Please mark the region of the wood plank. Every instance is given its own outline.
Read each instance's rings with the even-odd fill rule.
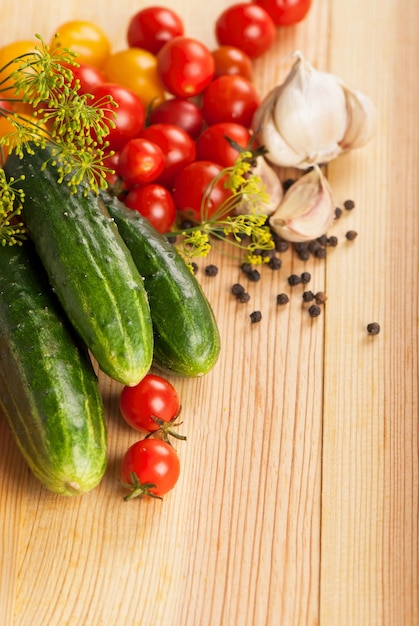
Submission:
[[[177,443],[182,465],[181,481],[163,501],[123,502],[117,474],[122,453],[138,436],[121,421],[118,411],[119,384],[99,375],[109,424],[109,467],[101,486],[79,499],[63,499],[45,492],[27,471],[2,422],[0,444],[0,615],[7,626],[129,624],[135,626],[279,626],[394,626],[419,624],[417,516],[418,511],[417,396],[418,368],[418,131],[417,42],[418,6],[409,0],[402,16],[394,0],[376,1],[314,0],[309,18],[296,28],[280,30],[272,52],[255,63],[255,80],[262,93],[278,83],[289,67],[288,55],[298,48],[318,67],[332,71],[372,96],[379,109],[379,129],[374,143],[331,164],[329,172],[338,204],[352,196],[357,208],[332,226],[341,243],[325,260],[305,263],[285,252],[279,273],[264,267],[259,283],[246,283],[236,260],[217,251],[200,263],[199,277],[219,320],[223,348],[220,361],[208,376],[194,380],[172,379],[182,398],[183,429],[189,441]],[[125,25],[140,5],[134,0],[79,1],[21,0],[1,12],[0,32],[3,44],[39,32],[47,39],[63,21],[74,18],[95,20],[109,36],[115,49],[125,47]],[[187,0],[161,1],[184,18],[187,33],[214,46],[213,19],[234,0],[214,0],[204,5]],[[312,321],[301,303],[301,286],[290,290],[286,276],[308,269],[312,275],[311,288],[328,292],[324,314]],[[240,281],[252,294],[249,305],[238,304],[230,294],[231,284]],[[364,328],[369,321],[380,321],[383,332],[372,339]],[[279,309],[274,298],[282,290],[291,294],[290,304]],[[206,277],[202,268],[211,261],[221,267],[217,277]],[[360,232],[355,242],[345,242],[344,233],[351,227]],[[262,310],[262,323],[250,325],[249,312]]]

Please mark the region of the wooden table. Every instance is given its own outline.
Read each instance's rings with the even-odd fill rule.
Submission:
[[[200,280],[214,308],[222,337],[222,355],[215,369],[203,379],[175,381],[183,403],[183,429],[189,440],[177,445],[183,467],[180,482],[164,500],[123,502],[118,477],[119,458],[138,435],[123,424],[118,412],[119,384],[100,378],[109,424],[109,467],[101,486],[79,499],[66,499],[46,492],[28,472],[2,418],[0,422],[0,617],[5,626],[379,626],[418,626],[418,398],[419,140],[419,4],[414,0],[401,4],[392,0],[314,0],[308,19],[297,27],[279,31],[273,51],[255,63],[256,82],[262,94],[284,77],[286,55],[299,48],[317,67],[334,72],[372,97],[379,111],[377,135],[368,146],[338,159],[327,168],[338,206],[350,197],[356,204],[330,230],[341,242],[322,260],[303,262],[290,252],[283,255],[283,267],[276,273],[264,266],[260,283],[247,284],[252,301],[239,305],[229,293],[232,283],[244,280],[236,261],[216,253],[200,265]],[[74,18],[94,20],[104,29],[116,49],[124,48],[128,19],[141,7],[152,3],[135,0],[20,0],[2,7],[0,24],[1,44],[32,37],[36,31],[48,39],[63,21]],[[214,47],[213,21],[231,1],[161,0],[183,17],[187,33]],[[326,291],[328,298],[321,317],[311,319],[302,303],[300,287],[288,288],[287,276],[306,270],[312,272],[311,289]],[[217,277],[206,277],[203,269],[208,260],[221,266]],[[371,338],[365,328],[374,320],[381,325],[381,334]],[[289,291],[290,305],[277,307],[276,293]],[[250,324],[249,313],[259,309],[264,317],[259,324]],[[344,235],[351,228],[360,234],[350,243]]]

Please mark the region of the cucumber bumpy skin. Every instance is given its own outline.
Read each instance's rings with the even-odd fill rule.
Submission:
[[[186,264],[177,250],[166,238],[155,230],[146,218],[137,212],[127,208],[121,201],[107,193],[101,195],[123,238],[144,280],[150,306],[154,335],[154,364],[159,368],[172,374],[188,377],[204,375],[212,369],[217,361],[220,351],[220,337],[213,311],[199,283]]]
[[[5,416],[18,446],[33,473],[45,487],[56,494],[69,495],[82,494],[94,488],[102,479],[107,464],[107,438],[103,407],[94,370],[86,349],[80,343],[50,287],[44,270],[31,243],[27,241],[23,246],[0,246],[0,409]]]
[[[110,377],[126,385],[136,385],[150,369],[153,353],[153,336],[150,312],[143,281],[131,256],[114,223],[97,195],[82,188],[72,194],[65,180],[58,184],[58,171],[50,163],[41,171],[42,164],[52,159],[51,146],[44,149],[34,146],[34,155],[27,154],[21,159],[14,154],[10,155],[5,165],[6,174],[17,179],[23,175],[25,179],[18,183],[25,193],[22,216],[48,275],[49,280],[69,319],[97,361],[101,369]]]

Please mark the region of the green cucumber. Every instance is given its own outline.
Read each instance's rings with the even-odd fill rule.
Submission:
[[[44,149],[34,147],[34,155],[27,154],[20,160],[14,153],[8,158],[5,168],[7,175],[15,178],[24,177],[20,184],[25,193],[25,198],[22,216],[48,275],[50,282],[71,322],[97,361],[101,369],[112,378],[126,385],[133,385],[139,382],[151,367],[153,352],[153,338],[150,312],[143,281],[115,225],[98,196],[81,187],[75,194],[71,192],[66,182],[57,183],[58,173],[55,167],[49,164],[41,171],[44,163],[52,158],[50,146]]]
[[[94,488],[103,477],[107,460],[107,438],[103,407],[94,370],[86,349],[80,343],[50,286],[44,269],[31,242],[27,241],[23,246],[0,246],[0,409],[7,419],[17,444],[34,475],[52,492],[64,495],[82,494]]]
[[[154,333],[154,365],[173,374],[189,377],[194,377],[208,373],[216,363],[220,350],[220,337],[213,311],[199,283],[185,263],[178,251],[165,237],[156,232],[147,219],[137,212],[127,208],[121,201],[103,192],[102,197],[110,214],[114,219],[123,238],[143,278],[148,296]]]

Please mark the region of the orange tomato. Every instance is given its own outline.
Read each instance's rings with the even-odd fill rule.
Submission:
[[[24,126],[28,124],[28,131],[31,124],[36,124],[37,127],[42,134],[46,133],[46,129],[45,125],[37,120],[37,118],[23,113],[13,114]],[[7,115],[8,116],[0,116],[0,138],[16,131],[15,127],[10,120],[11,116]],[[0,145],[1,151],[1,157],[5,160],[10,152],[17,144],[17,139],[13,139],[9,145]]]
[[[62,24],[56,31],[59,36],[57,42],[58,45],[69,49],[77,54],[76,61],[80,63],[88,64],[98,68],[101,68],[110,54],[111,46],[108,38],[101,28],[92,22],[79,20],[72,20]],[[55,41],[54,37],[50,45]]]
[[[165,90],[158,73],[156,56],[149,51],[139,48],[130,48],[111,54],[108,58],[103,68],[107,80],[121,85],[133,91],[141,100],[146,108],[151,104],[155,105],[165,100]]]
[[[10,78],[7,77],[19,67],[15,63],[8,65],[12,60],[24,54],[31,53],[35,51],[36,42],[28,40],[20,40],[6,45],[0,48],[0,95],[2,99],[7,99],[9,98],[18,99],[22,97],[14,89],[14,81]],[[13,104],[14,108],[17,105]]]

